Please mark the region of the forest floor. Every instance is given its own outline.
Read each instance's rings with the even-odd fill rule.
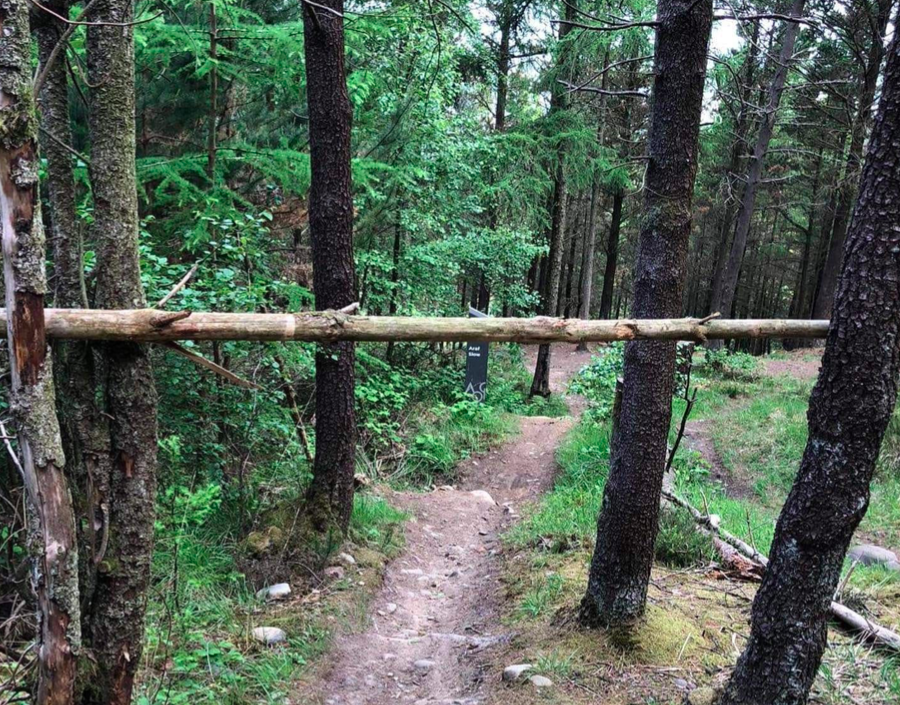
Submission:
[[[555,452],[563,436],[571,429],[584,404],[576,397],[567,397],[571,416],[555,418],[540,416],[520,417],[519,433],[491,452],[470,458],[460,465],[458,486],[442,486],[429,493],[395,492],[387,496],[390,503],[408,513],[405,548],[385,569],[383,586],[372,602],[364,629],[338,637],[326,662],[299,686],[291,700],[336,705],[382,705],[399,702],[428,703],[482,703],[499,677],[486,654],[514,636],[501,621],[504,597],[501,580],[504,567],[500,537],[516,520],[522,503],[534,500],[550,487],[556,469]],[[550,385],[553,393],[563,394],[568,382],[590,359],[590,352],[578,352],[570,345],[554,346]],[[535,350],[529,350],[525,361],[533,370]]]
[[[606,425],[578,420],[588,403],[580,397],[568,396],[569,417],[519,417],[520,434],[460,464],[457,486],[442,486],[429,493],[383,491],[385,500],[407,513],[404,549],[383,569],[383,580],[367,607],[359,596],[354,618],[338,631],[326,655],[306,670],[289,695],[289,702],[322,705],[384,705],[395,702],[512,705],[535,703],[701,703],[726,679],[745,642],[757,579],[727,565],[699,537],[691,522],[671,512],[664,512],[644,623],[626,634],[580,629],[573,618],[586,578],[608,453]],[[776,518],[805,441],[805,405],[820,362],[817,351],[798,351],[761,358],[753,375],[741,380],[706,377],[702,365],[696,377],[701,396],[676,465],[678,493],[721,517],[725,527],[767,551]],[[900,692],[900,669],[895,661],[835,629],[810,702],[826,705],[896,702]],[[843,600],[895,629],[900,621],[900,580],[882,571],[862,567],[848,577]],[[900,483],[877,484],[861,537],[894,548],[898,532],[893,498]],[[551,387],[559,395],[591,356],[564,345],[554,348]],[[529,663],[528,675],[543,676],[542,687],[529,680],[503,681],[504,667]],[[534,350],[525,362],[533,368]]]

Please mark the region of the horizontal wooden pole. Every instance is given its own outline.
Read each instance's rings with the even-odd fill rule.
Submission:
[[[756,320],[649,319],[589,320],[548,318],[455,318],[354,316],[332,311],[289,314],[215,313],[199,312],[166,312],[153,309],[125,310],[45,309],[47,333],[53,339],[160,342],[184,340],[304,341],[323,342],[338,340],[369,341],[471,341],[537,343],[562,342],[607,342],[640,339],[682,340],[702,342],[708,339],[777,338],[825,338],[829,321],[772,319]],[[6,325],[6,311],[0,308],[0,320]]]

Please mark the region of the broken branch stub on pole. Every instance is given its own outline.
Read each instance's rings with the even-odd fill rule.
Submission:
[[[647,319],[589,320],[542,317],[528,318],[455,318],[355,316],[336,311],[277,314],[186,312],[165,312],[152,309],[129,310],[45,309],[47,336],[53,339],[158,342],[185,340],[299,341],[324,342],[339,340],[366,341],[469,341],[539,343],[560,342],[606,342],[648,339],[703,341],[708,339],[791,338],[821,339],[827,335],[828,321],[772,319],[709,320],[689,318],[677,319]],[[0,309],[0,319],[5,327],[7,318],[5,309]]]

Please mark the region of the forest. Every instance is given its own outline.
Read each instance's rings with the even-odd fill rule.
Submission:
[[[900,700],[900,48],[894,0],[0,0],[0,210],[6,335],[0,351],[0,705],[417,704],[892,705]]]

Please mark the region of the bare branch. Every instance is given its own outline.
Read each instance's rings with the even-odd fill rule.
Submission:
[[[196,262],[181,280],[156,304],[155,308],[160,309],[164,308],[167,303],[182,289],[183,289],[199,268],[200,262]]]
[[[259,386],[236,375],[230,371],[214,362],[179,345],[171,340],[164,343],[165,347],[201,366],[221,376],[234,384],[248,389],[259,390]]]
[[[603,26],[591,25],[579,22],[567,20],[552,20],[551,24],[563,24],[574,27],[588,30],[605,32],[610,31],[617,31],[635,28],[654,28],[658,27],[660,23],[656,21],[647,21],[627,22]]]
[[[129,22],[108,22],[104,21],[92,22],[77,20],[70,20],[51,9],[41,4],[35,0],[28,0],[28,2],[43,11],[51,15],[60,21],[68,25],[83,26],[101,26],[124,27],[130,27],[151,22],[160,17],[164,14],[164,10],[148,18]]]
[[[776,20],[807,25],[811,27],[818,28],[819,26],[818,22],[811,18],[804,18],[776,13],[761,13],[763,14],[745,15],[715,15],[712,21],[728,20],[743,21]]]
[[[559,83],[569,88],[569,92],[585,92],[594,93],[607,96],[632,97],[648,98],[649,94],[634,90],[608,90],[593,86],[578,86],[566,81],[558,80]]]

